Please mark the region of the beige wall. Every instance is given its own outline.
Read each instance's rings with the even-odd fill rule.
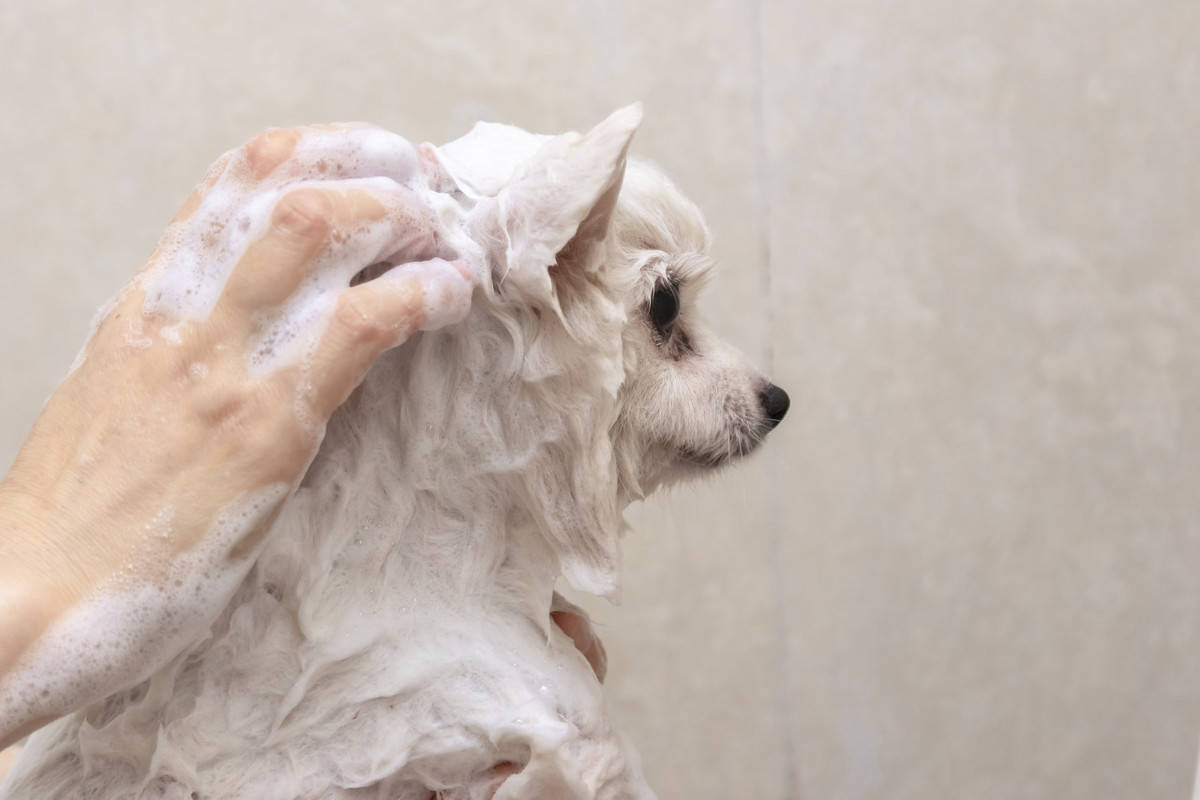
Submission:
[[[1200,6],[1190,0],[793,0],[608,3],[81,2],[18,0],[0,6],[0,235],[5,245],[0,313],[0,461],[4,465],[83,338],[92,310],[133,272],[208,161],[262,126],[366,117],[415,139],[446,140],[483,116],[548,131],[585,127],[627,100],[644,99],[648,116],[635,149],[661,162],[708,213],[723,266],[707,299],[714,321],[793,394],[793,413],[758,459],[711,483],[634,511],[623,606],[597,609],[611,656],[610,696],[663,798],[1181,798],[1190,787],[1200,721],[1200,417]]]

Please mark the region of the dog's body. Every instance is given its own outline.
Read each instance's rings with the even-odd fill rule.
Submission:
[[[625,172],[625,151],[639,115],[627,108],[584,137],[538,137],[504,126],[481,126],[459,142],[425,153],[430,177],[470,213],[465,222],[489,264],[470,314],[460,326],[416,338],[384,356],[330,423],[322,447],[295,496],[287,502],[256,564],[206,638],[143,683],[36,733],[5,785],[10,798],[376,798],[485,797],[494,764],[511,761],[523,769],[503,782],[496,798],[652,798],[634,759],[607,721],[599,684],[570,639],[549,621],[555,583],[564,574],[578,588],[606,594],[614,589],[621,511],[656,486],[746,453],[786,412],[786,397],[747,367],[694,319],[694,282],[706,268],[707,233],[696,210],[655,170],[635,163]]]

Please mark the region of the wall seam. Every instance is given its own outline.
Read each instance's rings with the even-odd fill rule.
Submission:
[[[782,768],[781,793],[783,800],[801,800],[797,758],[798,752],[793,741],[792,722],[793,718],[789,629],[784,581],[787,577],[783,568],[782,511],[775,463],[778,459],[777,450],[768,447],[764,454],[767,458],[766,484],[769,549],[771,563],[768,567],[770,576],[774,643],[774,689],[776,714],[775,725],[778,734]],[[754,60],[753,91],[755,151],[753,186],[755,214],[760,226],[757,257],[761,267],[762,314],[761,347],[768,377],[774,374],[774,310],[772,234],[774,227],[770,162],[767,139],[768,111],[766,97],[767,66],[764,44],[764,27],[763,0],[753,0],[748,4],[751,26],[751,54]]]

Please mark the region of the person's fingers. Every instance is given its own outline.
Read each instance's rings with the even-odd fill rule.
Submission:
[[[336,194],[328,189],[309,185],[294,189],[280,198],[271,213],[269,227],[262,237],[249,244],[228,278],[217,305],[218,315],[245,316],[259,308],[278,305],[292,294],[306,275],[317,253],[328,245],[331,233],[339,218],[366,217],[366,221],[375,221],[383,215],[382,205],[356,195],[352,198]]]
[[[431,330],[461,320],[469,310],[473,286],[468,269],[460,262],[452,263],[437,258],[428,261],[398,266],[374,279],[347,289],[340,293],[307,369],[306,382],[311,388],[310,402],[318,415],[328,417],[360,382],[375,359],[384,350],[400,343],[417,330]]]
[[[365,122],[349,122],[284,129],[274,128],[262,131],[242,145],[222,154],[187,199],[174,221],[186,221],[199,206],[205,195],[223,175],[242,190],[264,181],[276,185],[303,180],[335,180],[366,177],[386,177],[404,183],[414,175],[420,162],[416,149],[410,142],[397,134]]]
[[[400,261],[431,258],[439,249],[434,219],[411,190],[385,178],[302,184],[290,190],[276,202],[265,234],[248,246],[227,281],[216,307],[228,324],[240,318],[247,325],[254,311],[284,303],[306,279],[316,279],[318,290],[335,291],[348,285],[355,272],[382,260]]]
[[[599,682],[603,683],[607,673],[607,653],[602,641],[598,636],[593,635],[593,647],[585,656],[593,668]]]
[[[418,170],[419,161],[416,149],[407,139],[384,129],[365,123],[343,123],[332,127],[320,126],[306,129],[292,157],[280,171],[283,178],[291,176],[342,179],[383,176],[404,183],[410,180]]]
[[[181,223],[188,220],[200,206],[207,194],[218,181],[228,166],[234,155],[234,151],[228,151],[209,167],[209,170],[189,195],[172,222]]]
[[[21,747],[15,745],[4,750],[0,750],[0,780],[4,777],[5,773],[9,770],[16,760],[21,751]]]
[[[233,313],[247,314],[258,308],[278,305],[291,295],[306,275],[310,263],[319,251],[327,245],[336,217],[350,217],[346,197],[337,197],[327,189],[308,186],[293,190],[279,199],[272,211],[269,228],[261,238],[251,243],[233,269],[218,303],[218,310],[223,311],[231,305]],[[366,207],[354,210],[372,220],[381,217],[384,209],[377,203],[355,203]]]
[[[468,785],[435,792],[430,794],[427,800],[491,800],[499,790],[505,780],[521,771],[523,766],[507,761],[496,764],[487,772]]]
[[[571,638],[576,647],[592,667],[599,681],[603,682],[607,671],[607,657],[603,645],[593,632],[589,621],[584,614],[566,610],[556,610],[551,612],[551,618],[566,635]]]
[[[287,129],[267,129],[236,150],[231,167],[231,176],[241,184],[263,182],[278,185],[301,180],[334,180],[371,177],[386,177],[403,183],[412,178],[418,168],[418,157],[414,146],[401,136],[368,123],[340,123],[331,125],[318,125]]]
[[[241,146],[225,153],[211,166],[205,176],[189,195],[172,222],[186,222],[200,206],[205,197],[221,178],[226,177],[237,191],[243,192],[262,182],[276,186],[302,181],[384,177],[406,184],[420,168],[421,159],[414,145],[397,134],[365,122],[349,122],[285,129],[272,128],[261,132]]]
[[[501,762],[492,768],[485,791],[487,792],[486,797],[490,800],[494,797],[503,783],[507,778],[520,772],[522,767],[514,762]]]
[[[576,647],[591,665],[598,679],[602,682],[607,672],[607,655],[602,643],[594,633],[590,619],[584,610],[569,601],[556,591],[552,596],[551,618],[572,640]]]
[[[241,147],[234,151],[234,158],[230,166],[235,177],[245,181],[260,181],[266,178],[277,168],[290,158],[303,134],[300,129],[285,129],[271,128],[259,133]]]

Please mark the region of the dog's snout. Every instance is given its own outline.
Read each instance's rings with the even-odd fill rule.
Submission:
[[[773,384],[769,384],[759,395],[760,402],[769,424],[772,428],[779,424],[787,413],[790,405],[789,395],[779,386]]]

